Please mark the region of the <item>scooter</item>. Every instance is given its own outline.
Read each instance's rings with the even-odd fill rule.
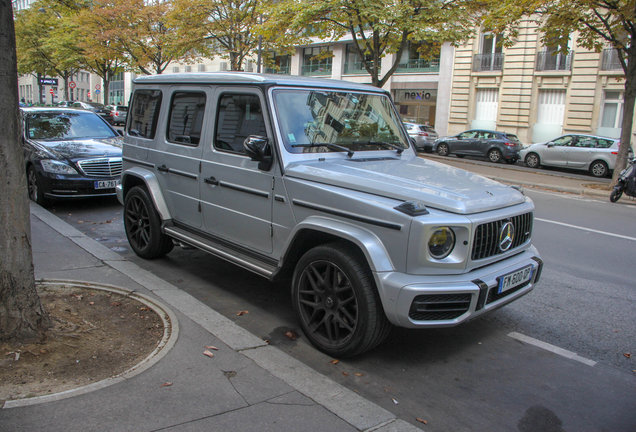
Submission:
[[[636,197],[636,158],[635,158],[628,162],[628,166],[620,172],[618,181],[610,195],[610,200],[613,204],[618,201],[624,193],[628,196],[632,197]]]

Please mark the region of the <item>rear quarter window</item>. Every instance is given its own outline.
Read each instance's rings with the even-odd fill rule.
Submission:
[[[613,140],[601,139],[597,139],[597,143],[596,147],[599,148],[610,148],[614,143],[614,141]]]
[[[512,142],[520,143],[518,142],[520,142],[517,136],[512,134],[505,134],[504,137]]]
[[[153,90],[142,89],[134,91],[133,99],[130,108],[129,116],[131,119],[128,124],[128,128],[127,133],[131,136],[141,138],[153,139],[156,132],[162,97],[162,92],[159,90]]]

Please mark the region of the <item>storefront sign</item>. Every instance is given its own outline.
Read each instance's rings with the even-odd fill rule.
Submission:
[[[395,100],[397,103],[414,102],[436,102],[437,96],[437,89],[427,89],[423,90],[407,89],[397,89],[393,91],[395,95]]]
[[[43,85],[48,85],[57,86],[58,84],[58,79],[56,78],[40,78],[40,84]]]

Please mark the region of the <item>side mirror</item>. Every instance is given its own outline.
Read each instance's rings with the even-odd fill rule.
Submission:
[[[550,148],[554,147],[555,144],[553,143],[549,143],[548,142],[547,147]]]
[[[258,169],[264,171],[269,171],[273,163],[273,158],[268,138],[266,137],[254,135],[250,135],[246,139],[243,144],[244,149],[246,154],[250,157],[252,161],[259,161]]]

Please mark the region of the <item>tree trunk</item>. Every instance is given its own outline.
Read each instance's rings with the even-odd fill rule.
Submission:
[[[30,216],[22,149],[20,143],[20,126],[18,106],[17,65],[15,46],[15,38],[12,5],[9,0],[0,0],[0,44],[3,48],[0,52],[0,110],[3,114],[0,118],[0,183],[5,188],[0,195],[0,340],[35,338],[50,325],[50,319],[42,307],[35,286],[31,247]]]
[[[624,107],[622,123],[621,138],[620,140],[621,144],[617,158],[617,160],[612,179],[611,188],[617,184],[620,172],[627,166],[627,158],[628,152],[631,147],[633,122],[636,100],[636,46],[632,46],[628,51],[627,66],[625,73],[625,84]]]

